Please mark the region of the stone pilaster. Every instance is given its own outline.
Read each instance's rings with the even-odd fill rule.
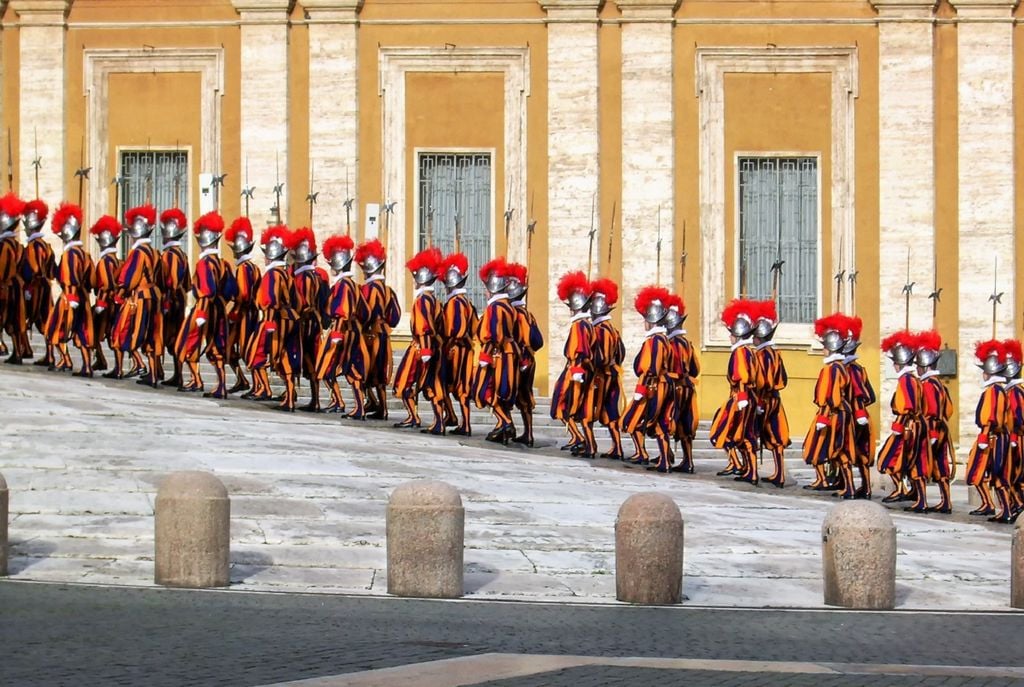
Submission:
[[[952,3],[963,22],[958,25],[958,81],[959,297],[960,403],[959,414],[962,448],[967,446],[976,433],[973,412],[981,377],[973,363],[974,343],[992,337],[991,302],[995,262],[998,258],[998,291],[1003,293],[996,334],[1000,339],[1016,336],[1015,289],[1015,235],[1014,94],[1013,11],[1016,0],[958,0]]]
[[[304,0],[303,6],[308,16],[309,46],[309,124],[310,128],[309,159],[315,167],[316,186],[319,191],[317,214],[320,219],[316,228],[318,237],[322,238],[344,228],[346,216],[344,201],[352,199],[351,223],[354,231],[358,225],[358,183],[359,161],[358,138],[358,15],[364,0]]]
[[[11,7],[17,17],[19,26],[19,134],[17,158],[19,167],[19,194],[27,200],[36,196],[32,161],[37,155],[40,159],[39,195],[51,204],[67,197],[68,192],[65,182],[65,75],[64,70],[66,17],[72,3],[67,0],[12,0]]]
[[[288,49],[288,18],[292,0],[231,0],[241,20],[241,82],[240,86],[241,118],[240,134],[241,152],[240,169],[248,173],[248,185],[255,188],[255,202],[251,209],[251,218],[257,231],[275,219],[270,210],[274,203],[273,189],[276,183],[285,183],[288,178],[289,153],[288,118],[289,88]],[[286,185],[281,200],[280,216],[283,222],[287,223],[289,189]]]
[[[886,304],[878,313],[881,335],[885,336],[905,326],[903,288],[907,281],[907,255],[912,254],[911,280],[917,282],[911,299],[910,324],[915,329],[930,328],[932,320],[931,301],[927,299],[933,284],[935,185],[934,145],[934,92],[933,25],[929,21],[935,8],[935,0],[875,0],[873,4],[879,15],[879,185],[880,243],[885,249],[879,267],[879,302]],[[888,400],[895,389],[895,375],[890,361],[883,357],[881,361],[881,387],[879,395],[886,428],[890,420]],[[860,313],[864,317],[872,317],[875,313]]]
[[[548,50],[548,190],[549,304],[549,330],[555,339],[568,328],[569,312],[557,299],[557,282],[566,271],[586,269],[588,238],[593,207],[601,208],[599,193],[599,75],[597,22],[602,0],[539,0],[547,14]],[[563,364],[561,341],[553,341],[547,347],[553,379]]]
[[[680,0],[617,0],[622,16],[622,231],[622,307],[628,309],[640,288],[654,281],[656,273],[657,232],[654,225],[660,212],[662,246],[660,272],[664,284],[672,286],[675,261],[674,247],[674,185],[673,16]],[[628,314],[623,319],[622,331],[627,350],[638,351],[643,335],[642,321]]]

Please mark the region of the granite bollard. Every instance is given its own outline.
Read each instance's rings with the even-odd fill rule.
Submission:
[[[9,493],[7,484],[2,474],[0,474],[0,576],[6,576],[8,573],[8,526],[9,504]]]
[[[387,593],[398,596],[425,598],[460,598],[463,594],[464,530],[465,513],[459,492],[452,485],[439,481],[424,480],[409,482],[398,486],[391,494],[386,511]]]
[[[822,526],[822,549],[825,604],[850,608],[882,610],[895,608],[896,544],[896,528],[888,512],[883,506],[870,501],[857,500],[840,502],[827,513]]]
[[[186,471],[169,474],[161,481],[157,494],[155,508],[155,584],[174,587],[197,588],[223,587],[229,585],[230,501],[226,489],[219,479],[209,473],[196,471]]]
[[[668,495],[655,492],[633,494],[620,506],[615,526],[616,598],[623,602],[651,605],[678,604],[682,598],[684,523],[679,507]]]
[[[1024,519],[1019,519],[1015,527],[1011,547],[1011,607],[1024,610]]]

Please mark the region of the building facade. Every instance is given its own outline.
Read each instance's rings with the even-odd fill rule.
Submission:
[[[784,322],[778,335],[791,379],[785,398],[796,433],[806,427],[821,352],[810,344],[813,318],[840,308],[864,317],[863,353],[885,406],[893,384],[876,342],[900,327],[937,328],[961,358],[951,389],[958,402],[960,437],[973,438],[973,404],[980,379],[970,354],[976,341],[992,336],[993,293],[1002,293],[994,328],[1001,339],[1017,334],[1017,168],[1022,99],[1014,97],[1024,51],[1015,1],[799,0],[772,2],[725,0],[171,0],[0,0],[0,119],[10,154],[4,169],[23,197],[83,200],[87,221],[147,197],[163,207],[179,203],[190,217],[217,206],[229,219],[247,209],[255,224],[312,225],[321,238],[349,227],[356,237],[381,236],[389,247],[390,279],[405,303],[412,299],[403,261],[428,240],[450,250],[457,240],[477,265],[496,253],[530,263],[531,301],[549,340],[538,374],[544,389],[562,366],[560,337],[569,318],[554,292],[559,274],[587,267],[622,284],[620,320],[631,357],[643,332],[629,305],[640,286],[658,280],[681,291],[689,308],[688,331],[702,352],[701,409],[708,416],[726,392],[724,373],[729,341],[716,315],[737,294],[765,297],[773,290],[772,264],[785,260],[778,289]]]

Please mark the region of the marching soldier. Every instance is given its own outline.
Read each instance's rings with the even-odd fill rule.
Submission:
[[[878,471],[889,476],[893,484],[893,491],[881,500],[886,503],[911,499],[911,494],[905,482],[907,474],[923,449],[922,442],[928,443],[921,435],[925,431],[922,414],[923,408],[922,389],[913,364],[916,343],[909,331],[899,331],[882,340],[882,350],[891,360],[898,376],[896,389],[891,400],[891,410],[895,416],[890,433],[878,454]]]
[[[93,316],[94,328],[94,351],[95,359],[94,370],[107,370],[107,364],[103,349],[104,343],[110,347],[114,356],[114,376],[120,377],[122,373],[123,352],[116,346],[113,334],[113,325],[117,315],[119,295],[118,276],[121,269],[121,262],[117,255],[117,243],[122,230],[121,224],[113,216],[103,215],[90,230],[100,249],[99,255],[93,266],[93,274],[90,281],[96,297]]]
[[[732,344],[727,370],[730,392],[729,396],[713,417],[710,438],[713,445],[728,452],[729,461],[726,469],[719,472],[719,476],[736,475],[736,480],[753,482],[755,478],[750,476],[749,465],[754,461],[753,400],[757,361],[754,352],[752,337],[757,306],[750,300],[737,299],[729,303],[723,311],[721,320],[729,331]]]
[[[319,412],[320,408],[319,396],[320,386],[316,370],[317,356],[327,302],[328,290],[323,276],[316,266],[317,248],[314,232],[309,227],[302,227],[293,232],[291,253],[293,265],[293,278],[299,306],[299,318],[296,342],[299,347],[298,357],[301,364],[301,373],[310,383],[311,401],[301,409],[310,412]]]
[[[360,245],[356,251],[355,260],[363,272],[365,280],[357,318],[362,324],[362,330],[367,352],[366,390],[368,419],[386,420],[388,416],[387,397],[387,386],[392,372],[392,358],[390,334],[401,318],[401,310],[394,292],[385,282],[386,251],[378,239],[374,239]]]
[[[629,465],[648,465],[650,461],[645,445],[646,436],[653,435],[657,440],[659,455],[656,465],[648,467],[663,473],[671,471],[673,461],[670,436],[671,428],[667,426],[668,414],[666,410],[671,403],[672,392],[670,374],[672,359],[672,352],[664,323],[667,316],[671,295],[665,288],[650,286],[640,290],[634,304],[636,310],[644,319],[646,332],[644,341],[634,360],[633,369],[638,381],[632,399],[622,419],[622,426],[631,436],[635,449],[635,454],[626,460]]]
[[[870,471],[874,464],[874,434],[867,408],[876,403],[876,395],[865,368],[858,361],[857,351],[861,343],[862,321],[858,316],[848,318],[847,335],[842,351],[849,380],[848,390],[849,394],[848,402],[854,415],[854,422],[852,426],[853,462],[860,474],[860,486],[855,492],[855,498],[872,499],[872,483]]]
[[[982,505],[969,514],[974,515],[989,516],[996,522],[1009,513],[1008,501],[1002,475],[1010,448],[1007,395],[1004,388],[1006,364],[1005,351],[1000,341],[990,340],[978,344],[975,353],[983,377],[982,392],[977,404],[975,417],[979,432],[968,457],[966,482],[976,488]],[[1003,512],[997,515],[991,496],[993,486],[997,491]]]
[[[29,330],[34,326],[40,334],[45,335],[46,327],[52,305],[51,292],[51,280],[56,278],[55,270],[56,264],[53,250],[45,238],[43,229],[48,213],[48,208],[42,200],[33,200],[26,204],[23,213],[23,221],[28,235],[20,266],[21,278],[25,285],[24,295],[28,321],[27,326]],[[54,367],[53,347],[47,342],[44,356],[33,365]]]
[[[163,245],[160,255],[160,267],[163,280],[161,285],[163,294],[162,309],[162,328],[164,349],[171,352],[173,367],[173,375],[165,381],[161,368],[155,376],[163,385],[176,387],[180,391],[196,391],[195,386],[187,387],[183,384],[182,370],[183,362],[178,356],[176,342],[185,323],[188,295],[192,287],[190,276],[188,259],[181,245],[182,238],[187,233],[188,223],[184,214],[179,208],[172,208],[163,212],[160,217],[160,228],[163,241]],[[193,372],[194,381],[197,373]],[[162,368],[162,355],[160,361]]]
[[[441,308],[434,293],[434,284],[439,274],[444,257],[437,248],[430,247],[413,256],[406,265],[412,276],[415,286],[414,299],[410,314],[410,324],[412,339],[395,373],[393,391],[401,400],[406,410],[406,418],[394,424],[395,428],[417,428],[421,426],[417,400],[421,393],[430,403],[434,413],[434,422],[425,432],[435,435],[444,435],[444,418],[443,389],[439,372],[439,347],[438,324],[441,320]]]
[[[815,334],[822,344],[826,353],[814,390],[815,416],[804,440],[803,456],[806,463],[814,468],[815,480],[803,488],[818,491],[830,490],[830,486],[825,471],[831,466],[842,475],[843,499],[854,499],[851,457],[849,388],[850,379],[844,362],[846,357],[842,352],[850,329],[849,318],[840,313],[818,319],[815,323]]]
[[[523,424],[523,432],[512,441],[528,447],[534,447],[534,420],[533,415],[536,405],[534,393],[534,386],[536,371],[536,355],[544,347],[544,339],[533,313],[527,308],[526,299],[528,288],[528,272],[526,266],[516,263],[508,264],[509,283],[506,290],[511,304],[517,311],[516,338],[520,353],[518,383],[515,405],[520,412]]]
[[[478,364],[473,383],[473,398],[478,408],[489,408],[496,419],[496,425],[485,438],[489,441],[507,444],[517,436],[511,411],[514,406],[518,387],[518,366],[519,352],[516,345],[516,332],[517,312],[510,302],[506,291],[508,284],[508,266],[503,257],[487,262],[480,270],[479,275],[490,296],[478,323],[478,338],[480,345]]]
[[[610,279],[602,278],[593,282],[590,308],[594,337],[593,376],[590,388],[592,398],[590,402],[594,418],[607,428],[612,441],[611,450],[601,456],[615,460],[622,460],[624,456],[620,428],[622,385],[621,381],[622,365],[625,359],[625,348],[619,332],[611,321],[611,312],[618,300],[618,285]]]
[[[365,379],[367,355],[366,346],[356,317],[361,299],[360,291],[354,281],[351,266],[354,256],[354,243],[348,235],[330,237],[323,245],[323,254],[331,268],[330,291],[327,313],[330,318],[330,325],[325,336],[321,338],[317,359],[317,379],[325,382],[331,394],[331,403],[323,411],[329,413],[344,413],[346,409],[337,378],[339,374],[343,374],[352,388],[355,407],[346,417],[362,421],[365,417],[363,383]]]
[[[558,283],[558,296],[570,309],[571,315],[568,334],[563,351],[565,366],[555,384],[551,399],[551,416],[565,425],[571,439],[562,449],[587,458],[594,458],[596,454],[596,441],[593,435],[593,408],[588,408],[586,402],[587,390],[593,370],[593,328],[590,317],[591,286],[584,272],[577,271],[565,274]]]
[[[151,204],[129,209],[126,215],[128,233],[134,240],[123,263],[118,282],[125,295],[125,301],[119,311],[114,327],[117,344],[120,350],[131,354],[136,361],[136,367],[123,376],[129,377],[139,374],[151,386],[158,384],[156,376],[160,366],[158,360],[163,352],[161,293],[159,286],[163,283],[159,255],[151,243],[151,235],[155,228],[156,210]],[[139,367],[142,355],[148,356],[149,367]]]
[[[189,367],[190,383],[180,385],[180,389],[189,392],[203,391],[204,385],[199,367],[199,357],[204,354],[214,367],[217,378],[216,390],[204,396],[220,399],[227,398],[225,362],[227,349],[226,303],[234,296],[234,282],[230,267],[220,256],[219,246],[224,227],[224,220],[217,212],[211,212],[197,219],[192,229],[201,250],[195,266],[195,271],[191,282],[194,301],[176,337],[174,348],[174,358]]]
[[[673,436],[681,450],[681,459],[678,466],[674,466],[671,470],[691,474],[695,472],[692,448],[699,421],[695,383],[700,371],[699,361],[695,349],[686,336],[686,331],[683,327],[687,314],[682,298],[676,295],[670,295],[665,323],[668,338],[673,351],[671,379],[673,380],[672,417]]]
[[[226,233],[225,238],[232,248],[235,260],[234,279],[236,293],[231,311],[227,314],[228,344],[227,363],[234,372],[236,380],[234,385],[227,390],[228,394],[251,390],[251,386],[246,380],[242,370],[244,354],[259,324],[259,313],[254,303],[261,275],[259,267],[252,261],[254,244],[252,226],[248,218],[243,216],[235,219]]]
[[[758,426],[758,438],[762,450],[766,448],[773,454],[774,472],[766,481],[782,489],[785,484],[784,452],[791,443],[788,420],[781,398],[781,391],[788,385],[788,377],[782,357],[776,349],[773,338],[779,322],[775,301],[769,300],[760,303],[758,307],[758,317],[754,330],[755,353],[758,360],[758,381],[756,419]],[[756,461],[752,461],[747,474],[755,484],[758,479]]]
[[[24,249],[17,234],[18,227],[25,204],[11,192],[0,198],[0,325],[11,338],[10,356],[4,361],[9,364],[22,364],[22,358],[28,354],[28,343],[24,293],[24,283],[19,269]]]
[[[927,511],[948,514],[952,512],[950,494],[950,481],[953,476],[954,450],[950,439],[948,423],[953,413],[953,404],[948,390],[939,377],[937,366],[942,342],[939,334],[934,330],[919,333],[916,337],[916,361],[918,378],[922,386],[923,417],[927,438],[911,471],[911,476],[915,483],[916,503],[905,509],[917,512]],[[940,502],[937,506],[927,507],[926,492],[926,482],[927,478],[939,486]]]
[[[74,376],[93,377],[91,354],[94,332],[89,298],[92,263],[80,240],[82,225],[82,210],[74,205],[62,204],[55,213],[51,227],[62,239],[64,247],[57,273],[61,294],[50,314],[46,334],[49,344],[55,348],[60,359],[56,366],[57,371],[71,370],[73,366],[67,343],[70,339],[82,355],[82,368]]]
[[[468,259],[463,253],[454,253],[444,259],[440,271],[447,290],[447,296],[442,312],[442,345],[441,376],[445,394],[446,426],[454,426],[450,433],[457,435],[471,436],[470,402],[472,391],[474,364],[473,355],[474,343],[479,321],[475,307],[469,298],[465,286],[469,274]],[[451,400],[453,396],[459,404],[460,416],[457,420]]]
[[[1005,387],[1009,417],[1009,427],[1011,439],[1009,453],[1007,482],[1011,510],[1008,522],[1015,523],[1024,507],[1024,494],[1021,489],[1024,484],[1024,428],[1024,387],[1021,383],[1021,367],[1024,362],[1024,356],[1020,340],[1007,340],[1002,343],[1007,365],[1006,374],[1008,381]]]

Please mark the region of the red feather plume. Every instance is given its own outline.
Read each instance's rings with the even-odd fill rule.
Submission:
[[[557,287],[557,293],[560,300],[567,301],[572,293],[578,291],[585,293],[591,293],[591,286],[587,277],[582,271],[574,271],[566,274],[559,281]]]
[[[883,352],[887,352],[898,346],[903,346],[912,349],[916,348],[916,337],[910,332],[906,330],[899,330],[884,338],[881,343],[881,348]]]
[[[378,239],[373,239],[358,246],[355,255],[355,261],[360,264],[364,262],[370,256],[376,257],[379,261],[384,262],[386,254],[384,247]]]
[[[164,211],[160,216],[160,220],[161,224],[168,223],[173,220],[182,228],[187,228],[188,224],[187,219],[183,211],[178,208],[172,208]]]
[[[852,338],[859,341],[863,330],[863,322],[861,318],[856,316],[852,316],[848,318],[848,332]]]
[[[71,217],[75,217],[79,226],[82,226],[83,218],[83,213],[81,208],[77,205],[66,203],[62,203],[58,208],[55,213],[51,223],[51,228],[54,233],[59,233],[67,221]],[[117,234],[121,231],[119,225]]]
[[[427,268],[432,274],[437,275],[444,259],[443,255],[439,249],[435,247],[431,247],[421,251],[407,261],[406,266],[410,272],[415,272],[422,268]]]
[[[38,199],[27,202],[23,209],[23,214],[27,215],[34,211],[40,219],[45,220],[49,211],[48,207],[44,201]]]
[[[1013,359],[1019,363],[1024,361],[1024,349],[1020,340],[1010,339],[1002,342],[1003,353],[1006,359]]]
[[[144,218],[147,224],[152,225],[156,223],[156,208],[150,204],[129,209],[126,214],[126,223],[129,225],[133,224],[138,217]],[[187,226],[186,223],[181,226]]]
[[[934,330],[929,330],[918,332],[914,338],[915,349],[924,349],[936,351],[940,350],[942,345],[942,340],[940,334]]]
[[[108,230],[114,237],[118,237],[122,230],[121,225],[116,218],[110,215],[105,215],[100,217],[94,225],[90,228],[90,233],[94,235],[98,235]],[[55,215],[55,221],[59,216]]]
[[[227,230],[225,237],[228,243],[233,243],[239,235],[245,236],[247,240],[252,241],[253,233],[251,222],[247,217],[242,216],[235,219]]]
[[[671,296],[670,292],[665,288],[657,286],[648,286],[641,289],[636,296],[634,303],[634,307],[639,314],[644,315],[654,301],[659,301],[667,307]]]
[[[460,252],[448,255],[444,260],[440,268],[442,273],[446,272],[453,267],[458,270],[461,275],[467,275],[469,270],[469,265],[467,256]]]
[[[328,238],[323,245],[323,254],[328,260],[336,253],[342,251],[350,251],[354,248],[354,243],[350,236],[344,235],[336,235]]]
[[[759,308],[758,317],[762,319],[767,319],[773,322],[778,322],[777,301],[771,300],[760,301]]]
[[[504,257],[500,257],[492,260],[483,265],[479,271],[480,280],[485,282],[490,274],[494,273],[500,276],[507,276],[507,263]]]
[[[668,305],[669,309],[674,308],[681,314],[685,314],[685,304],[682,298],[676,294],[670,294]]]
[[[0,211],[12,217],[20,216],[24,209],[25,203],[12,193],[9,193],[0,198]]]
[[[823,337],[828,331],[837,331],[845,335],[849,330],[849,319],[844,313],[835,313],[826,316],[815,321],[815,335],[819,338]]]
[[[311,228],[307,227],[301,227],[291,232],[291,241],[288,247],[291,250],[295,249],[304,241],[308,242],[308,245],[311,252],[315,253],[317,249],[315,234]]]
[[[600,278],[591,283],[591,289],[593,293],[600,293],[604,295],[607,305],[612,306],[616,304],[618,300],[619,294],[618,286],[613,280],[606,278]]]
[[[516,263],[507,264],[506,273],[508,277],[517,281],[522,284],[527,284],[528,273],[527,269],[524,265]]]
[[[995,340],[988,340],[977,344],[975,350],[975,355],[979,362],[983,362],[991,356],[995,355],[1001,360],[1005,360],[1005,353],[1002,342]]]
[[[194,232],[197,236],[203,228],[219,233],[223,232],[225,224],[223,217],[218,213],[214,211],[201,216],[195,223],[193,229]]]
[[[265,246],[275,239],[279,240],[287,247],[290,242],[290,232],[287,226],[281,225],[270,227],[262,232],[261,239],[261,244]]]
[[[758,311],[758,307],[755,302],[745,299],[733,299],[724,309],[721,316],[721,320],[726,327],[731,327],[741,315],[746,315],[753,323],[757,319],[756,315]]]

